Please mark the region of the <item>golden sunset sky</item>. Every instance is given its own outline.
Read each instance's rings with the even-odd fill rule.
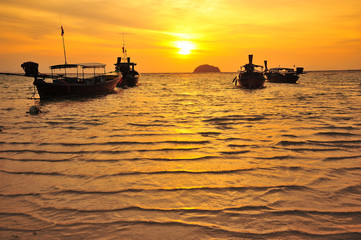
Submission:
[[[269,67],[285,66],[286,67],[301,66],[308,70],[326,70],[361,69],[361,0],[272,0],[135,0],[131,1],[111,0],[0,0],[0,72],[23,72],[20,66],[23,61],[34,61],[39,63],[41,73],[49,72],[49,65],[64,63],[63,48],[60,28],[61,24],[65,32],[64,36],[68,63],[99,62],[107,64],[107,71],[112,71],[117,57],[122,55],[123,33],[128,56],[139,65],[135,68],[142,73],[171,72],[192,72],[198,65],[207,64],[218,66],[222,72],[235,72],[242,65],[248,61],[248,54],[254,54],[254,63],[261,64],[267,59]]]

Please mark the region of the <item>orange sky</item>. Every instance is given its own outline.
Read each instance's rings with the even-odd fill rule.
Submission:
[[[236,72],[248,59],[248,54],[254,54],[254,63],[261,64],[267,59],[269,67],[283,66],[287,67],[302,66],[307,70],[361,69],[361,0],[304,0],[300,1],[288,0],[195,0],[136,0],[132,1],[114,0],[0,0],[0,72],[22,72],[20,66],[22,62],[31,60],[40,63],[40,72],[48,72],[48,65],[64,63],[60,26],[63,25],[68,63],[97,62],[107,63],[107,71],[111,71],[118,56],[122,56],[123,33],[128,54],[132,60],[138,63],[137,70],[142,73],[153,72],[192,72],[198,65],[207,64],[218,66],[222,72]]]

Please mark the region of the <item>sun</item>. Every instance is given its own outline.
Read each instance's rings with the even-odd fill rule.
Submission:
[[[195,45],[190,41],[176,41],[175,44],[178,49],[179,49],[178,54],[185,55],[186,55],[190,54],[193,49],[195,49]]]

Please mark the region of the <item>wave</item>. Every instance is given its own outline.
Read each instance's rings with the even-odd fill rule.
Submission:
[[[101,150],[93,151],[89,150],[73,151],[60,151],[40,150],[26,149],[23,149],[19,150],[0,150],[0,153],[27,153],[46,154],[88,154],[86,153],[92,154],[96,153],[111,154],[128,153],[133,151],[131,150]]]
[[[345,167],[341,168],[338,168],[332,169],[332,172],[336,173],[343,174],[346,172],[357,171],[361,170],[361,167]]]
[[[184,170],[170,171],[164,171],[144,172],[125,172],[108,175],[103,175],[96,178],[102,178],[112,176],[110,177],[116,176],[135,175],[153,175],[172,174],[190,174],[194,175],[211,174],[215,174],[219,175],[224,174],[228,174],[246,172],[256,171],[262,169],[260,168],[251,168],[247,169],[239,169],[225,170],[205,171],[188,171]],[[265,169],[267,168],[263,168],[263,170]]]
[[[312,140],[300,141],[290,141],[284,140],[286,141],[281,141],[277,143],[277,145],[286,146],[299,146],[306,145],[312,146],[312,148],[296,148],[298,149],[292,148],[288,148],[288,149],[296,151],[326,151],[330,150],[331,151],[336,150],[347,149],[351,149],[360,148],[361,146],[361,141],[359,140],[328,141],[316,141]],[[327,147],[323,149],[313,147],[316,146],[318,146]]]
[[[149,123],[147,124],[143,123],[145,124],[137,123],[127,123],[127,125],[135,126],[144,127],[159,127],[174,126],[173,124],[156,123]]]
[[[282,134],[281,136],[285,137],[294,138],[298,138],[298,136],[291,134]]]
[[[222,134],[219,132],[208,131],[210,132],[198,132],[199,134],[205,137],[214,136]]]
[[[107,137],[111,138],[126,137],[132,137],[137,136],[135,137],[153,136],[160,136],[164,135],[169,136],[182,136],[193,135],[193,133],[173,133],[175,134],[169,133],[164,134],[160,133],[141,133],[133,132],[135,133],[127,134],[112,134]],[[120,131],[129,130],[126,128],[122,129],[118,129],[116,128],[112,130],[115,131]]]
[[[96,222],[86,219],[78,221],[71,221],[54,223],[42,221],[45,226],[37,227],[29,227],[25,229],[18,225],[0,229],[0,231],[32,232],[35,236],[39,230],[39,234],[47,230],[52,231],[53,229],[62,230],[74,228],[83,230],[89,238],[89,233],[93,233],[97,231],[103,231],[111,226],[118,228],[121,226],[125,227],[126,226],[136,229],[148,229],[142,231],[142,237],[151,237],[154,233],[152,229],[160,230],[160,227],[164,227],[169,230],[166,232],[157,232],[156,236],[160,237],[165,234],[169,237],[168,231],[175,227],[178,231],[174,232],[172,236],[176,236],[179,231],[183,228],[183,232],[189,229],[193,229],[192,232],[197,231],[199,235],[220,239],[226,238],[257,239],[322,239],[326,240],[341,239],[357,239],[361,238],[361,233],[356,231],[344,231],[337,229],[328,229],[326,233],[316,232],[309,232],[305,230],[294,230],[287,228],[284,230],[277,231],[264,229],[256,232],[242,229],[232,229],[232,228],[211,223],[197,221],[193,221],[166,219],[159,220],[155,219],[132,220],[104,219],[103,222]],[[129,237],[129,233],[117,232],[115,236],[122,238],[122,233]],[[26,218],[34,218],[31,216],[22,216]],[[36,217],[35,220],[40,221]],[[193,235],[193,237],[197,237],[197,235]],[[59,237],[59,232],[57,236]]]
[[[306,142],[308,142],[312,144],[343,144],[345,143],[350,144],[348,143],[354,144],[361,143],[361,140],[345,140],[329,141],[321,141],[309,140]]]
[[[316,152],[333,151],[337,151],[342,149],[338,148],[287,148],[287,150],[290,150],[296,152],[302,152],[306,151],[311,152]]]
[[[194,150],[198,150],[201,148],[197,147],[186,147],[180,148],[182,147],[178,147],[176,148],[169,148],[153,149],[141,149],[135,150],[133,151],[142,152],[155,152],[172,151],[185,151]]]
[[[278,145],[286,146],[299,145],[305,145],[309,143],[302,141],[281,141],[276,144]]]
[[[349,156],[333,157],[328,157],[322,160],[325,161],[334,161],[345,160],[352,159],[356,159],[360,158],[361,160],[361,155],[357,155],[353,156]]]
[[[113,162],[132,161],[145,161],[143,160],[152,161],[161,161],[165,162],[172,161],[170,162],[179,161],[200,161],[214,159],[219,159],[219,157],[217,156],[201,156],[201,157],[181,158],[182,157],[178,158],[165,157],[163,158],[159,157],[155,158],[144,157],[140,158],[136,157],[127,159],[77,159],[77,160],[89,162]]]
[[[178,147],[174,148],[169,148],[149,149],[145,149],[123,150],[94,150],[66,151],[62,151],[40,150],[29,149],[13,150],[0,150],[0,153],[15,153],[24,154],[28,153],[43,154],[65,154],[63,155],[72,154],[70,155],[77,154],[121,154],[135,152],[148,152],[179,151],[183,151],[198,150],[201,148],[195,147]]]
[[[21,162],[67,162],[74,161],[73,157],[66,159],[67,158],[57,159],[34,159],[28,158],[24,159],[10,158],[0,157],[0,160],[18,161]]]
[[[11,171],[0,169],[0,172],[8,174],[21,175],[38,175],[60,177],[88,178],[99,179],[110,177],[122,176],[145,175],[172,175],[183,174],[198,175],[202,175],[215,174],[213,175],[231,174],[249,172],[264,170],[271,170],[294,171],[300,171],[305,170],[301,167],[294,167],[278,166],[280,167],[264,168],[259,167],[255,168],[229,169],[230,170],[213,170],[197,171],[183,170],[161,171],[142,171],[122,172],[110,174],[95,175],[85,174],[70,174],[58,172],[46,172],[24,171]],[[356,171],[358,169],[352,168]]]
[[[215,122],[219,123],[224,122],[243,121],[248,121],[252,122],[255,121],[259,121],[267,119],[267,117],[262,115],[232,115],[228,116],[220,117],[215,117],[203,120],[205,122]]]
[[[337,147],[348,148],[352,149],[353,148],[360,148],[361,146],[361,140],[347,140],[329,141],[315,141],[309,140],[311,141],[306,141],[309,143],[315,145],[330,147],[330,146],[332,147],[336,146]]]
[[[148,193],[187,192],[229,192],[227,191],[240,192],[252,191],[259,192],[265,192],[265,194],[277,193],[282,192],[305,191],[311,191],[311,189],[305,186],[293,185],[282,185],[278,186],[261,186],[229,187],[187,187],[165,188],[126,188],[109,191],[107,190],[96,190],[66,189],[62,189],[44,192],[14,193],[0,193],[0,196],[5,197],[18,197],[31,196],[56,195],[61,195],[65,194],[78,195],[113,195],[125,193]]]
[[[272,208],[265,206],[256,206],[251,205],[247,206],[244,206],[228,208],[210,209],[202,209],[194,208],[190,209],[186,208],[149,208],[137,206],[130,206],[118,208],[104,209],[83,209],[75,208],[67,207],[69,208],[59,207],[43,207],[35,210],[41,212],[63,212],[84,213],[100,213],[123,212],[131,211],[146,212],[155,212],[178,213],[207,213],[212,214],[224,212],[225,213],[229,212],[233,213],[236,211],[240,212],[247,211],[247,212],[252,211],[272,211]],[[30,215],[30,213],[20,213],[4,212],[0,212],[0,215],[9,216],[13,215],[26,216]]]
[[[230,214],[242,213],[247,212],[251,215],[258,215],[259,217],[282,216],[299,216],[306,217],[310,215],[317,216],[325,216],[349,218],[350,217],[356,218],[360,218],[361,214],[361,211],[329,211],[307,210],[291,209],[281,210],[275,209],[271,207],[263,205],[247,205],[243,206],[223,208],[211,209],[191,208],[193,209],[185,208],[151,208],[136,206],[128,206],[119,208],[101,209],[98,208],[94,209],[83,209],[67,207],[68,208],[60,207],[42,207],[35,210],[33,212],[37,211],[44,212],[58,212],[91,213],[123,212],[126,211],[154,212],[181,213],[206,213],[213,214],[217,213]],[[0,215],[5,216],[31,216],[31,213],[4,212],[0,212]],[[255,213],[249,213],[250,211]]]
[[[75,175],[67,174],[56,172],[38,172],[30,171],[26,172],[16,171],[12,171],[0,170],[0,172],[9,174],[20,175],[38,175],[47,176],[64,177],[74,177],[78,178],[91,177],[90,175]]]
[[[67,177],[71,177],[80,178],[89,177],[97,179],[102,178],[119,176],[142,175],[150,175],[179,174],[192,174],[196,175],[207,174],[225,174],[245,172],[255,171],[261,169],[259,168],[251,168],[247,169],[237,169],[229,170],[201,171],[188,171],[184,170],[172,171],[165,171],[141,172],[137,171],[131,172],[123,172],[111,174],[96,175],[80,174],[69,174],[57,172],[46,172],[24,171],[9,171],[0,169],[0,172],[8,174],[21,175],[19,174],[28,175],[37,175],[52,176]]]
[[[357,129],[351,126],[339,127],[341,126],[327,126],[325,127],[319,127],[319,129],[334,129],[349,130],[355,130]]]
[[[211,142],[207,140],[196,140],[190,141],[192,140],[185,140],[187,141],[181,140],[183,141],[177,140],[178,141],[172,140],[174,141],[168,141],[158,142],[161,143],[165,143],[180,144],[207,144]]]
[[[164,192],[197,191],[215,192],[221,191],[219,192],[226,191],[233,191],[242,192],[251,190],[254,191],[302,191],[309,190],[311,189],[305,186],[295,185],[282,185],[278,186],[256,186],[234,187],[188,187],[166,188],[151,188],[147,189],[139,188],[134,188],[122,189],[111,191],[94,191],[69,189],[65,190],[58,190],[45,193],[48,194],[92,194],[96,195],[100,194],[105,195],[122,193],[129,192]],[[11,193],[5,196],[12,196]]]
[[[229,155],[235,155],[247,153],[252,151],[248,150],[241,150],[239,151],[223,151],[219,152],[222,154]]]
[[[10,198],[19,197],[35,196],[41,196],[41,193],[10,193],[8,194],[4,193],[0,193],[0,196],[3,197],[12,197]]]
[[[0,145],[1,144],[7,145],[5,144],[14,145],[32,145],[35,143],[31,142],[8,142],[0,141]]]
[[[319,132],[314,134],[319,135],[334,136],[348,136],[346,137],[353,136],[358,136],[357,134],[344,132]]]
[[[158,144],[162,144],[166,143],[173,144],[207,144],[211,142],[207,140],[168,140],[166,141],[118,141],[98,142],[100,143],[92,142],[85,142],[81,143],[67,142],[62,142],[54,143],[44,142],[37,144],[36,144],[32,142],[0,142],[0,144],[17,145],[27,145],[46,146],[64,146],[69,147],[76,146],[74,147],[81,146],[96,146],[117,145],[139,145]]]
[[[242,144],[229,144],[226,146],[231,147],[237,147],[241,148],[246,147],[254,147],[254,145]]]
[[[292,159],[296,158],[296,157],[288,155],[280,155],[280,156],[264,157],[256,157],[259,159],[274,160],[281,160],[288,159]]]
[[[336,193],[339,194],[353,194],[360,195],[361,193],[361,184],[357,185],[349,186],[337,191]]]

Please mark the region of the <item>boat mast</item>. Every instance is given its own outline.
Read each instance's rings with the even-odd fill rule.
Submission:
[[[65,64],[67,64],[66,55],[65,47],[64,36],[63,37],[64,33],[64,30],[62,26],[61,27],[61,33],[63,45],[64,56],[65,60]]]
[[[127,60],[127,49],[126,51],[125,46],[124,33],[123,34],[123,45],[122,49],[123,53],[123,62],[126,62]]]

